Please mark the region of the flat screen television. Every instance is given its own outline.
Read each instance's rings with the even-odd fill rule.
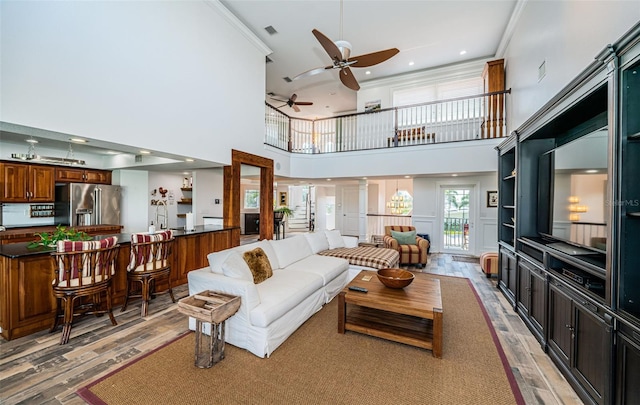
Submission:
[[[608,133],[606,127],[565,143],[540,156],[539,196],[544,200],[543,206],[549,206],[548,216],[544,218],[538,229],[542,235],[583,249],[565,248],[565,253],[571,251],[575,255],[595,253],[606,253],[607,237],[606,239],[609,205],[607,201]]]

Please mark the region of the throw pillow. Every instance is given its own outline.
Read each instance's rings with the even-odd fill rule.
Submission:
[[[305,233],[304,235],[311,248],[313,254],[329,249],[329,244],[326,236],[324,232],[313,232],[311,233]]]
[[[257,248],[250,251],[244,252],[243,257],[247,264],[253,276],[253,280],[256,285],[264,281],[273,275],[273,271],[271,267],[270,263],[266,254],[261,248]]]
[[[332,230],[328,231],[325,231],[326,236],[329,244],[329,249],[341,248],[345,247],[345,243],[340,233],[340,230]]]
[[[231,251],[221,265],[222,271],[225,277],[242,279],[248,281],[253,281],[253,276],[251,271],[245,260],[243,258],[239,253],[235,251]]]
[[[417,244],[416,241],[416,231],[400,232],[391,230],[391,236],[395,239],[397,240],[399,245],[413,245]]]

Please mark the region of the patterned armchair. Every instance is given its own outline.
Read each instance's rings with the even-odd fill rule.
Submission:
[[[400,256],[399,263],[401,265],[415,265],[420,268],[427,264],[427,250],[429,246],[429,241],[418,236],[415,239],[415,244],[400,244],[396,239],[392,237],[391,231],[402,232],[408,232],[415,231],[415,227],[411,226],[392,225],[390,226],[385,226],[385,234],[383,238],[385,248],[389,248],[398,251]]]

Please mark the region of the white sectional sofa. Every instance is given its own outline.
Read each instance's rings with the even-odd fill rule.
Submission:
[[[357,248],[358,238],[340,235],[338,231],[321,231],[296,236],[280,240],[265,240],[209,254],[209,267],[189,272],[188,277],[189,291],[191,295],[207,290],[213,290],[241,296],[241,306],[237,313],[226,321],[225,341],[235,346],[243,348],[260,357],[267,357],[278,347],[304,322],[338,294],[359,271],[365,267],[356,265],[350,266],[349,261],[343,258],[324,256],[316,253],[339,248]],[[274,275],[257,285],[237,269],[243,265],[238,259],[244,252],[261,247],[266,254]],[[191,318],[189,323],[190,329],[195,330],[195,320]],[[205,324],[205,333],[211,325]]]

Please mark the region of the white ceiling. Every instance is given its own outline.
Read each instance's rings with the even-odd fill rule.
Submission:
[[[395,47],[401,52],[383,63],[367,68],[351,68],[360,85],[367,81],[419,71],[477,59],[494,57],[496,53],[508,40],[508,28],[518,0],[343,0],[343,38],[352,44],[351,56],[355,56]],[[299,101],[312,101],[314,106],[300,106],[300,114],[285,105],[281,110],[294,118],[317,118],[356,111],[356,92],[345,87],[339,80],[337,69],[288,83],[282,77],[293,77],[310,69],[331,65],[331,60],[312,34],[314,27],[333,40],[340,40],[340,0],[220,0],[223,4],[273,51],[268,57],[274,62],[266,63],[266,80],[265,99],[276,108],[284,104],[269,98],[266,94],[271,92],[286,98],[296,93]],[[2,127],[0,137],[5,141],[22,143],[26,134],[42,142],[39,146],[67,150],[69,142],[67,135],[37,130],[15,133]],[[176,171],[219,166],[212,162],[182,163],[183,157],[164,153],[157,156],[178,161],[170,164],[136,167],[142,169]],[[136,148],[104,142],[95,142],[84,145],[74,145],[74,151],[104,155],[110,150],[134,154],[140,153]],[[272,36],[264,30],[269,25],[278,31]],[[371,75],[364,75],[367,69]]]
[[[383,63],[367,68],[351,68],[360,85],[369,80],[398,75],[477,59],[494,57],[503,40],[517,0],[472,0],[468,1],[448,0],[343,0],[343,37],[340,39],[340,16],[341,4],[339,0],[222,0],[223,4],[274,52],[268,56],[273,62],[266,64],[266,92],[288,97],[295,93],[300,101],[312,101],[314,106],[301,106],[300,114],[286,106],[281,110],[292,117],[305,118],[323,117],[356,111],[356,92],[345,87],[339,80],[337,70],[326,71],[320,74],[287,83],[283,77],[292,78],[310,69],[331,65],[331,60],[311,32],[315,28],[333,40],[345,39],[352,44],[351,56],[355,56],[390,48],[398,48],[400,53]],[[272,36],[264,30],[270,25],[278,32]],[[277,107],[284,104],[266,97],[268,103]],[[371,75],[364,74],[367,69]]]

